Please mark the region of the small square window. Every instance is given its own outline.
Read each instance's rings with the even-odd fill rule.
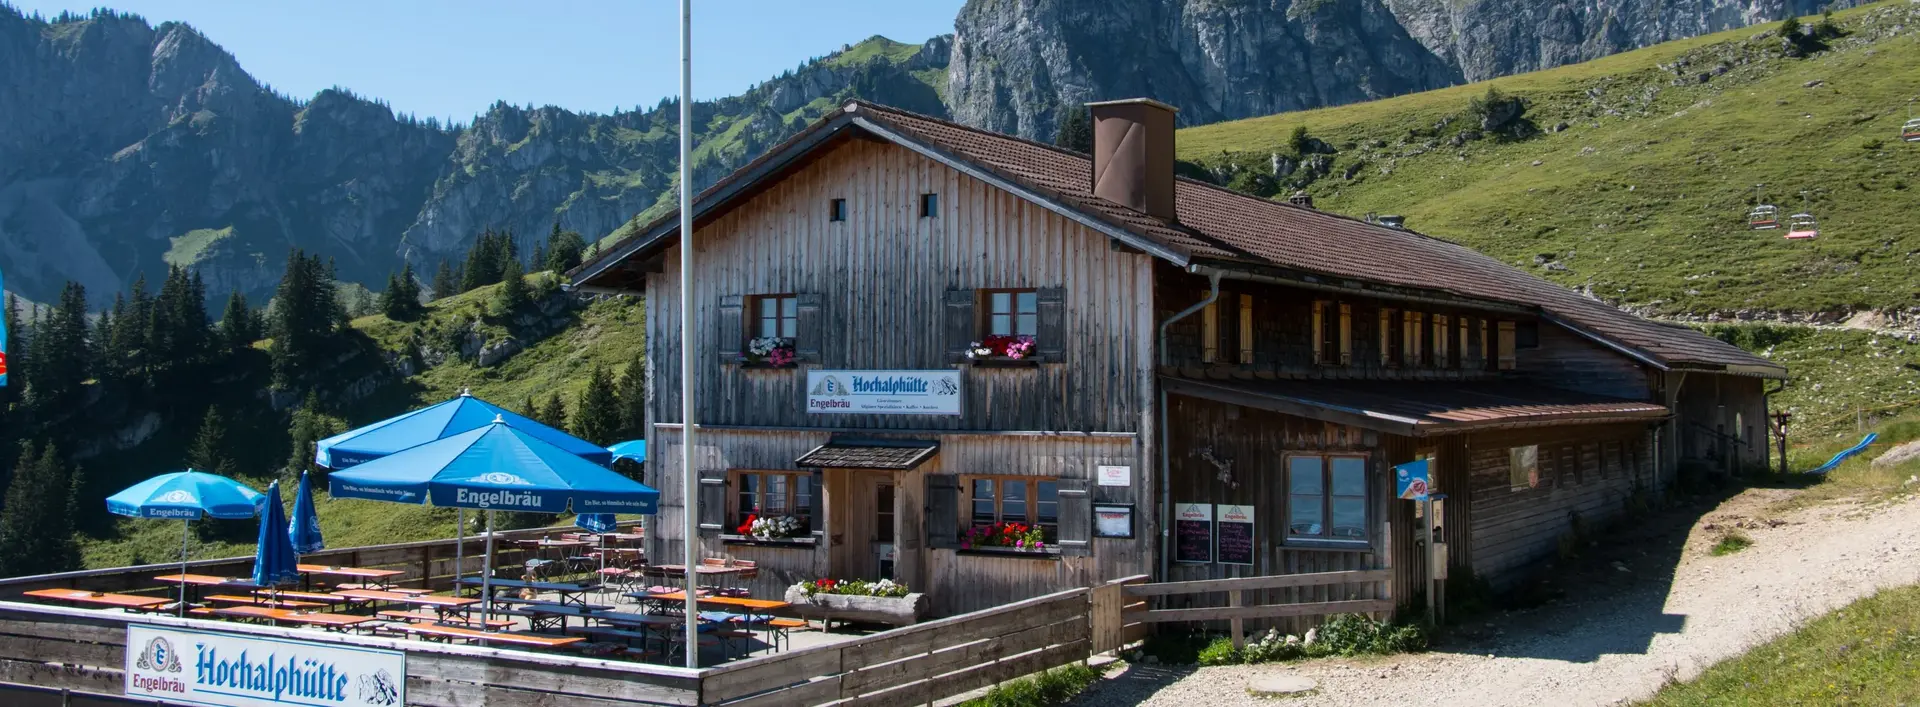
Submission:
[[[830,221],[839,222],[844,222],[847,218],[847,212],[846,199],[842,198],[835,198],[830,201]]]
[[[926,193],[921,195],[920,200],[920,210],[919,215],[923,218],[938,218],[938,195],[935,193]]]
[[[987,297],[988,306],[987,329],[986,334],[990,336],[1035,336],[1037,332],[1037,290],[1004,290],[988,292]]]
[[[1540,479],[1540,469],[1538,448],[1535,444],[1527,446],[1510,448],[1509,488],[1513,491],[1521,491],[1538,487]]]

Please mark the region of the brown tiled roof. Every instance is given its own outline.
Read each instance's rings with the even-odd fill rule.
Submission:
[[[1656,403],[1626,400],[1513,382],[1412,382],[1295,380],[1283,381],[1205,381],[1182,378],[1163,378],[1169,393],[1301,415],[1412,436],[1422,436],[1515,427],[1657,420],[1666,417],[1667,409]]]
[[[802,467],[910,470],[930,459],[938,450],[938,442],[925,441],[874,440],[870,441],[838,441],[819,446],[796,459],[795,464]]]
[[[728,189],[791,146],[813,144],[820,131],[837,129],[858,118],[1028,189],[1109,226],[1160,246],[1182,265],[1200,261],[1231,269],[1236,266],[1271,267],[1534,308],[1561,322],[1668,367],[1732,367],[1746,373],[1782,376],[1782,366],[1690,329],[1645,320],[1532,275],[1463,246],[1408,230],[1383,227],[1317,210],[1247,195],[1190,179],[1178,179],[1176,190],[1177,223],[1168,223],[1094,196],[1091,192],[1091,160],[1087,156],[1048,145],[855,100],[701,194],[696,204]],[[633,238],[670,238],[677,214],[669,214]],[[602,260],[622,256],[621,244],[607,250]],[[598,273],[591,262],[574,273]]]

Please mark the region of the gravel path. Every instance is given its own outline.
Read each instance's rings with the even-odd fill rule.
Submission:
[[[1795,511],[1766,522],[1765,508],[1792,492],[1753,489],[1700,518],[1682,542],[1679,531],[1666,533],[1666,553],[1658,541],[1629,542],[1627,563],[1600,562],[1598,575],[1572,580],[1590,591],[1569,590],[1569,598],[1534,610],[1504,614],[1436,652],[1379,659],[1333,659],[1286,665],[1216,667],[1136,666],[1111,677],[1073,703],[1084,707],[1118,705],[1217,707],[1274,703],[1245,693],[1249,677],[1280,672],[1311,677],[1320,683],[1316,693],[1286,700],[1287,705],[1518,705],[1527,707],[1619,704],[1649,696],[1667,681],[1691,679],[1708,666],[1790,630],[1805,620],[1886,587],[1920,582],[1920,499],[1869,508],[1835,503]],[[1706,552],[1726,527],[1738,523],[1755,544],[1731,556],[1713,557]]]

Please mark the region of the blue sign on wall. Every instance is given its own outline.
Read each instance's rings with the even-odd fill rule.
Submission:
[[[1423,501],[1427,499],[1430,484],[1427,460],[1419,460],[1395,466],[1396,497],[1401,499]]]

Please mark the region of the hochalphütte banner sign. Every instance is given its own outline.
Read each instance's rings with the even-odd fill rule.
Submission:
[[[874,414],[961,415],[961,372],[954,370],[910,371],[888,370],[860,371],[832,371],[812,370],[807,373],[807,413],[821,414],[854,413]]]
[[[405,654],[397,651],[324,644],[269,637],[260,637],[177,628],[129,625],[125,672],[128,697],[156,699],[169,703],[247,707],[271,705],[299,705],[309,707],[393,707],[405,704]]]

